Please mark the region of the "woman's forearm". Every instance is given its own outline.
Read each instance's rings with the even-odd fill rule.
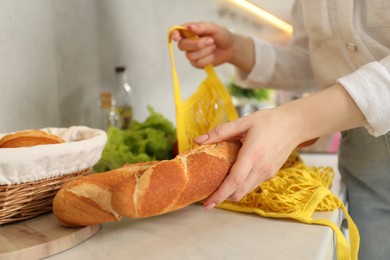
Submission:
[[[278,113],[282,113],[284,117],[291,116],[294,120],[290,122],[294,125],[292,131],[296,136],[296,140],[300,143],[317,137],[340,131],[354,128],[366,125],[367,122],[364,116],[351,97],[341,85],[337,84],[322,91],[294,101],[288,103],[277,107]]]

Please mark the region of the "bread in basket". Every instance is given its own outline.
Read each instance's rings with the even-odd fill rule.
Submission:
[[[12,148],[0,148],[0,225],[16,221],[28,219],[52,210],[52,201],[59,188],[65,183],[79,176],[90,174],[94,165],[98,162],[107,139],[105,131],[84,126],[75,126],[68,128],[45,128],[40,130],[55,135],[66,141],[62,143],[40,145],[28,147]],[[0,138],[10,134],[0,134]]]

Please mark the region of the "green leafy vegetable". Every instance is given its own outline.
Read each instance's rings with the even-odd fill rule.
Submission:
[[[108,139],[100,160],[94,167],[94,172],[103,172],[121,167],[126,163],[134,163],[147,161],[171,159],[172,155],[172,148],[177,139],[175,129],[172,123],[162,115],[154,111],[153,107],[147,106],[150,114],[147,119],[143,122],[134,121],[128,130],[123,130],[113,127],[109,128],[107,132]]]
[[[238,86],[232,82],[228,84],[227,88],[230,94],[233,96],[241,98],[246,98],[250,100],[260,101],[269,100],[271,91],[268,89],[245,89]]]

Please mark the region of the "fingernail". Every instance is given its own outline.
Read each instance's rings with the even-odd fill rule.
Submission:
[[[197,24],[192,24],[187,26],[189,27],[188,28],[192,29],[196,29],[198,27]]]
[[[202,135],[196,138],[195,140],[197,143],[201,143],[205,142],[208,138],[208,134],[203,134],[205,135]]]
[[[214,43],[214,42],[213,38],[207,38],[205,41],[206,45],[210,45]]]
[[[216,205],[215,203],[211,203],[204,205],[204,207],[206,210],[210,210],[214,208]]]

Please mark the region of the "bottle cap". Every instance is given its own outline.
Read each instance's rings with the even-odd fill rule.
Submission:
[[[126,68],[125,66],[118,66],[116,67],[115,68],[115,72],[123,72],[127,69]]]

